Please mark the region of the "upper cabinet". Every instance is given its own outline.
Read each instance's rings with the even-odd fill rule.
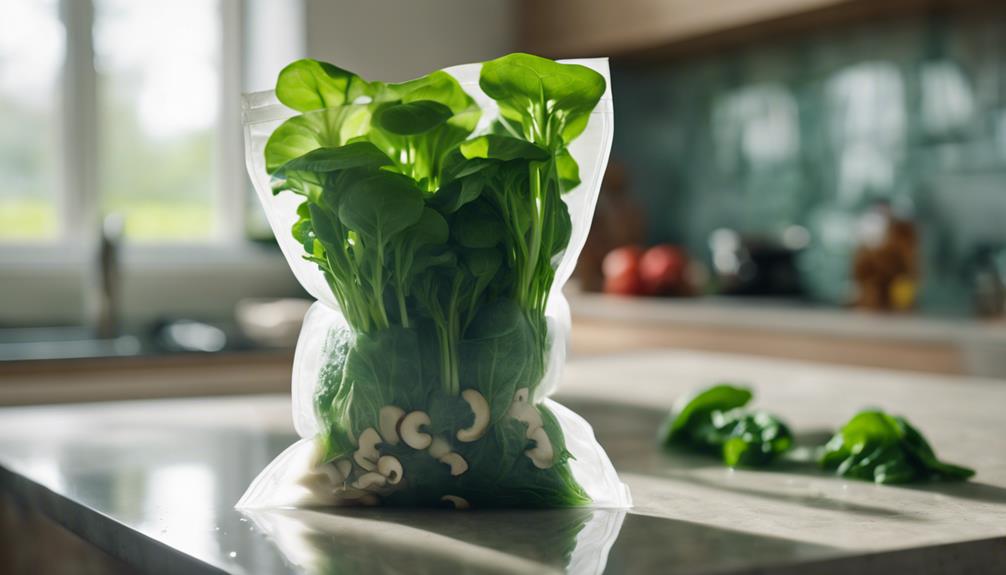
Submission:
[[[861,17],[961,2],[967,0],[546,0],[521,0],[519,23],[521,49],[551,57],[567,57],[609,55],[618,56],[643,54],[706,42],[710,39],[748,37],[754,34],[771,34],[777,31],[831,23]]]

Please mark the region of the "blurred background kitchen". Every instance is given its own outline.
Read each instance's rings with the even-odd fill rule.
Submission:
[[[400,81],[443,67],[523,50],[551,57],[611,56],[616,122],[615,141],[593,228],[569,292],[574,319],[572,353],[581,355],[669,347],[943,373],[1006,377],[1006,4],[993,0],[673,0],[431,1],[213,0],[1,0],[0,41],[0,404],[285,390],[300,320],[309,303],[276,248],[244,170],[239,93],[269,89],[282,65],[303,55],[327,60],[373,79]]]

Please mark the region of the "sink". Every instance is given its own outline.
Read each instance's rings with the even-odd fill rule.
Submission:
[[[123,357],[139,355],[144,352],[145,347],[140,337],[133,335],[123,335],[112,338],[96,338],[91,329],[77,326],[30,328],[12,328],[0,329],[0,361],[96,358],[97,357]]]
[[[82,326],[37,327],[21,328],[0,328],[0,362],[150,356],[162,356],[192,353],[205,354],[226,352],[285,351],[293,348],[284,342],[274,342],[251,336],[234,323],[212,323],[195,320],[178,318],[167,320],[160,320],[149,326],[135,326],[119,336],[107,338],[97,337],[94,329]]]

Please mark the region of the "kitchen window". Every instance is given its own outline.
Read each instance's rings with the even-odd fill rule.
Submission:
[[[144,274],[164,273],[164,261],[175,270],[196,269],[205,282],[240,266],[246,282],[250,268],[272,273],[285,267],[278,253],[253,242],[270,236],[245,176],[240,118],[240,92],[268,88],[283,63],[304,55],[304,4],[285,0],[174,0],[170,2],[140,2],[129,0],[7,0],[0,28],[0,177],[0,283],[5,297],[0,298],[0,324],[43,323],[85,315],[86,293],[73,294],[72,301],[54,309],[33,305],[37,289],[59,290],[53,282],[69,282],[77,292],[85,292],[104,218],[111,213],[122,216],[122,266],[126,284],[145,285],[132,299],[137,308],[164,298]]]
[[[220,176],[226,169],[221,135],[233,126],[224,126],[221,95],[223,62],[222,13],[219,3],[206,0],[174,0],[170,2],[137,2],[133,0],[94,0],[93,44],[97,102],[96,150],[98,154],[98,205],[101,213],[122,213],[127,239],[145,242],[204,241],[220,235],[226,227],[213,215],[221,210],[222,195],[241,185]]]
[[[5,5],[6,18],[0,19],[0,123],[4,128],[0,132],[0,182],[4,183],[0,188],[0,241],[31,240],[49,240],[57,237],[59,229],[55,175],[58,171],[58,158],[53,152],[59,149],[59,128],[56,119],[58,113],[60,73],[65,52],[65,36],[56,0],[9,0]]]

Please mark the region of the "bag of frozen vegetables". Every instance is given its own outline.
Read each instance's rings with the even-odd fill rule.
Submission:
[[[275,91],[245,96],[244,119],[247,167],[281,249],[302,286],[318,300],[306,316],[295,355],[292,392],[295,427],[302,438],[263,470],[239,503],[239,507],[341,505],[437,506],[460,508],[517,507],[628,506],[630,497],[584,419],[549,399],[561,375],[570,327],[569,308],[561,291],[583,246],[611,144],[612,112],[606,59],[557,62],[525,54],[512,54],[492,61],[450,68],[399,84],[370,81],[333,65],[312,60],[295,61],[280,72]]]

